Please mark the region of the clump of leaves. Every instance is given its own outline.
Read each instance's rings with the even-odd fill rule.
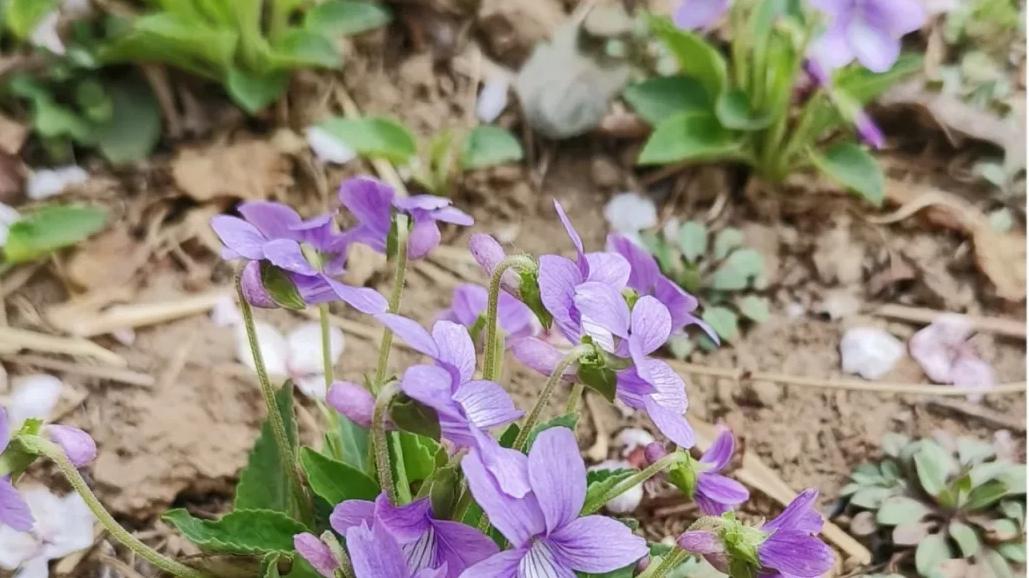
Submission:
[[[138,63],[155,62],[163,63],[222,84],[233,101],[250,113],[255,113],[277,99],[286,88],[292,70],[307,68],[340,68],[343,60],[335,40],[339,35],[354,34],[382,26],[391,20],[391,14],[379,4],[354,0],[332,0],[315,5],[295,0],[150,0],[150,11],[118,24],[121,29],[101,53],[105,61]]]
[[[1026,467],[1000,458],[991,444],[965,437],[911,440],[899,434],[890,434],[883,441],[884,458],[877,463],[862,464],[851,474],[851,481],[842,491],[855,515],[850,525],[854,533],[879,539],[884,558],[901,551],[922,577],[965,575],[1007,577],[1024,573],[1025,553]]]
[[[663,272],[688,292],[698,297],[704,305],[703,318],[716,332],[722,340],[731,342],[738,337],[741,318],[750,322],[761,323],[769,317],[769,304],[767,299],[757,294],[765,285],[763,259],[759,252],[744,245],[744,235],[739,229],[727,227],[713,233],[700,221],[688,221],[681,224],[674,222],[666,226],[659,232],[643,235],[644,242],[654,256]],[[677,356],[684,357],[692,349],[687,341],[672,342]],[[701,345],[714,346],[706,337],[701,337]]]

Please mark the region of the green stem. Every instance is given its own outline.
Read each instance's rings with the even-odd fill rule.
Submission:
[[[582,510],[581,515],[589,515],[598,511],[608,502],[682,461],[684,457],[677,452],[673,452],[644,469],[614,485],[606,492],[587,501]]]
[[[334,380],[333,360],[331,350],[331,335],[329,319],[328,303],[319,304],[319,314],[321,333],[321,339],[324,377],[327,391],[332,384]]]
[[[565,409],[565,415],[573,414],[577,413],[579,404],[585,392],[585,384],[577,381],[574,385]]]
[[[690,554],[680,548],[675,548],[661,559],[661,563],[650,567],[642,574],[637,578],[664,578],[673,570],[677,568],[689,558]]]
[[[236,288],[242,315],[262,395],[264,399],[273,436],[280,456],[283,456],[283,465],[292,483],[292,490],[300,516],[305,520],[311,520],[313,510],[299,470],[297,454],[289,440],[283,418],[279,411],[275,398],[275,391],[269,379],[257,336],[252,309],[243,292],[241,275],[236,275]]]
[[[389,441],[385,426],[389,403],[399,390],[394,381],[381,388],[374,407],[371,428],[373,449],[380,486],[387,491],[391,502],[396,505],[400,504],[398,491],[394,481],[391,467]]]
[[[398,214],[396,218],[396,258],[394,274],[394,281],[388,304],[389,313],[398,313],[404,288],[408,256],[407,240],[409,235],[407,216]],[[387,326],[384,330],[380,345],[379,356],[374,387],[381,387],[386,378],[393,337],[393,333]]]
[[[566,369],[578,361],[581,356],[591,350],[591,346],[585,345],[578,345],[565,355],[553,370],[529,415],[524,422],[512,447],[519,450],[524,451],[530,434],[532,430],[538,422],[543,410],[548,404],[557,385],[561,380]]]
[[[536,267],[535,262],[529,257],[525,255],[514,255],[506,258],[498,264],[491,276],[488,297],[486,320],[486,330],[485,353],[483,367],[483,380],[496,381],[499,377],[499,361],[500,355],[497,350],[499,295],[501,289],[502,277],[507,270],[512,268],[532,270]]]
[[[128,548],[155,567],[169,574],[184,578],[209,578],[210,575],[165,556],[148,546],[119,524],[105,508],[89,487],[85,480],[60,447],[46,439],[36,436],[26,437],[32,447],[54,462],[58,469],[77,493],[81,496],[92,513],[114,539]]]

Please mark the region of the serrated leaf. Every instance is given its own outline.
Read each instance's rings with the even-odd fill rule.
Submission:
[[[102,208],[70,205],[51,205],[26,214],[11,225],[8,232],[6,243],[3,247],[4,259],[8,264],[20,264],[44,257],[56,250],[78,243],[102,229],[107,222],[107,212]]]
[[[487,125],[481,125],[474,128],[465,140],[461,156],[461,162],[463,170],[473,170],[508,163],[520,161],[524,155],[520,142],[508,131],[499,127]]]
[[[721,94],[727,82],[727,64],[720,52],[696,33],[678,28],[666,17],[651,17],[648,22],[658,38],[662,40],[679,63],[680,67],[685,75],[696,78],[712,101]]]
[[[373,500],[380,494],[380,489],[377,483],[359,470],[305,447],[300,450],[300,461],[312,491],[330,504],[337,504],[345,500],[357,499],[362,500]]]
[[[103,155],[113,164],[118,164],[141,160],[148,156],[160,138],[161,130],[161,115],[156,99],[148,85],[137,77],[123,80],[107,83],[105,88],[116,113],[97,125],[94,130],[96,143]]]
[[[722,262],[711,276],[710,281],[710,287],[715,290],[724,291],[737,291],[747,288],[755,278],[763,274],[763,260],[760,254],[753,249],[743,248],[734,251]]]
[[[707,252],[707,242],[708,232],[705,224],[694,221],[688,221],[682,224],[678,232],[678,247],[684,258],[691,263],[696,263],[700,257]]]
[[[167,512],[162,516],[163,520],[173,525],[186,538],[207,552],[213,552],[235,554],[265,554],[274,552],[286,554],[293,552],[293,535],[309,530],[305,526],[281,512],[253,509],[237,510],[224,516],[218,520],[203,520],[193,517],[185,509],[175,509]]]
[[[382,117],[368,117],[357,119],[346,119],[336,117],[322,122],[319,126],[339,139],[347,146],[362,155],[372,157],[382,157],[400,164],[408,162],[415,154],[417,150],[414,137],[409,130],[397,121]]]
[[[1012,520],[1005,518],[989,520],[980,524],[986,531],[987,540],[991,542],[1001,542],[1011,540],[1021,535],[1019,525]]]
[[[240,473],[234,500],[234,508],[238,510],[262,509],[291,513],[294,507],[291,487],[291,480],[285,468],[291,459],[283,460],[280,456],[272,430],[270,420],[266,419],[262,426],[260,434],[249,456],[247,465]],[[285,425],[290,444],[295,448],[297,437],[296,425],[293,409],[292,383],[287,381],[276,393],[276,403]]]
[[[713,255],[714,259],[719,260],[724,259],[735,249],[743,245],[744,236],[741,230],[733,227],[726,227],[718,232],[715,237],[713,249]]]
[[[350,0],[331,0],[316,5],[308,10],[305,15],[304,24],[305,28],[328,35],[355,35],[387,25],[392,19],[392,12],[385,6],[378,3]]]
[[[1016,501],[1008,500],[1000,502],[999,506],[1000,510],[1004,515],[1004,516],[1017,522],[1020,526],[1024,526],[1025,516],[1025,510],[1024,505]]]
[[[721,339],[731,342],[739,337],[738,318],[734,312],[727,308],[719,306],[706,307],[702,315],[702,319],[709,324]]]
[[[948,532],[958,545],[962,555],[967,558],[972,556],[977,553],[980,547],[980,540],[975,530],[970,526],[959,521],[951,521],[948,527]]]
[[[579,416],[576,414],[566,414],[550,419],[535,426],[530,433],[527,439],[526,448],[531,448],[539,434],[549,429],[557,427],[564,427],[569,429],[574,433],[578,423]]]
[[[668,117],[657,125],[644,146],[637,161],[641,165],[659,165],[690,161],[708,161],[737,158],[741,154],[742,143],[735,135],[723,128],[715,117],[707,113],[685,112]]]
[[[404,457],[405,469],[409,482],[415,482],[424,480],[430,477],[435,470],[438,462],[437,456],[442,447],[431,438],[402,431],[399,436]]]
[[[331,40],[321,33],[302,29],[291,29],[275,43],[269,56],[271,69],[287,70],[296,68],[317,67],[330,69],[342,67],[342,58],[335,44]]]
[[[904,496],[894,496],[884,500],[877,513],[876,517],[876,521],[883,525],[892,526],[910,523],[920,520],[929,512],[929,508],[917,500]]]
[[[369,433],[367,429],[355,423],[344,416],[338,415],[338,427],[334,433],[332,442],[325,444],[334,448],[335,456],[344,463],[368,475],[372,472],[369,461]]]
[[[917,572],[923,576],[929,576],[936,567],[941,563],[951,558],[953,554],[949,546],[945,537],[941,534],[934,534],[925,538],[919,545],[916,551],[915,559]]]
[[[637,114],[654,127],[665,119],[678,113],[709,111],[711,107],[711,101],[702,85],[696,79],[686,76],[672,76],[651,78],[626,88],[623,96]]]
[[[812,152],[811,160],[820,171],[848,189],[857,193],[863,198],[877,206],[881,205],[885,195],[885,178],[881,169],[876,161],[869,153],[859,146],[852,143],[841,143],[831,147],[821,154]]]

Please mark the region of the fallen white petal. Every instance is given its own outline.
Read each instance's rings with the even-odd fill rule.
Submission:
[[[604,208],[604,215],[613,231],[624,234],[634,234],[657,225],[657,214],[656,207],[653,201],[647,197],[631,192],[614,195]]]
[[[972,323],[966,316],[953,314],[946,314],[940,316],[929,325],[913,335],[909,341],[908,347],[911,355],[921,367],[929,379],[937,383],[954,383],[953,367],[958,356],[973,331]]]
[[[498,76],[487,80],[479,94],[476,105],[476,114],[479,120],[484,123],[492,123],[500,116],[508,104],[508,96],[510,87],[510,83],[507,78]]]
[[[258,321],[254,324],[260,350],[267,372],[271,375],[282,377],[288,375],[287,367],[288,347],[285,337],[276,329],[265,322]],[[241,323],[237,328],[237,359],[252,370],[256,370],[245,327]]]
[[[34,170],[29,176],[27,184],[27,196],[34,200],[41,200],[61,194],[69,187],[82,184],[89,180],[89,174],[83,169],[75,164],[57,168]]]
[[[12,382],[12,390],[7,407],[10,423],[12,430],[19,428],[26,419],[34,418],[46,421],[52,414],[60,396],[63,385],[60,379],[48,374],[33,374],[15,378]]]
[[[40,546],[38,541],[32,534],[18,531],[6,525],[0,525],[0,568],[7,570],[14,570],[35,556]]]
[[[858,327],[848,330],[844,335],[840,344],[840,350],[842,362],[842,370],[846,373],[859,375],[865,379],[874,380],[880,378],[891,370],[904,354],[904,345],[896,337],[882,329],[870,327]]]
[[[224,295],[216,301],[210,312],[210,319],[216,326],[223,327],[228,327],[237,325],[242,322],[242,317],[234,299],[228,295]]]
[[[20,214],[12,207],[3,203],[0,203],[0,248],[5,245],[8,235],[10,226],[20,218]]]
[[[19,486],[19,492],[29,507],[34,519],[34,525],[31,533],[16,532],[5,526],[0,526],[0,567],[10,570],[19,568],[18,577],[37,575],[42,567],[42,577],[47,577],[47,561],[60,558],[89,547],[93,544],[95,518],[81,497],[73,492],[60,498],[45,487],[37,485]]]
[[[320,373],[294,377],[293,381],[299,391],[311,399],[323,400],[326,398],[327,390],[324,374]]]
[[[53,533],[49,537],[43,554],[50,559],[59,559],[72,553],[89,547],[93,544],[95,518],[79,494],[72,492],[60,498],[61,513],[59,517],[50,521],[55,524]]]
[[[31,34],[29,40],[32,45],[46,49],[55,54],[60,55],[65,55],[65,47],[58,32],[58,26],[60,18],[60,14],[58,10],[53,10],[44,16],[39,22],[34,30]]]
[[[326,130],[316,126],[311,126],[304,131],[308,145],[312,150],[319,161],[327,163],[344,164],[357,157],[356,152],[335,136]]]
[[[644,447],[655,441],[654,436],[644,429],[638,428],[626,428],[619,432],[615,439],[615,445],[621,448],[621,454],[623,457],[627,456],[637,448]]]
[[[287,368],[291,376],[295,378],[303,376],[324,373],[324,362],[322,352],[321,329],[319,323],[311,322],[299,326],[287,335],[288,347]],[[343,353],[344,347],[344,337],[342,332],[339,328],[331,327],[330,332],[330,354],[333,365]]]

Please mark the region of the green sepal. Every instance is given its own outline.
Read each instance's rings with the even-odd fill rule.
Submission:
[[[441,433],[438,415],[434,409],[404,394],[400,394],[391,401],[389,408],[389,415],[394,424],[401,430],[424,436],[439,441]]]
[[[550,329],[553,322],[553,317],[544,305],[542,301],[538,283],[538,270],[529,271],[523,270],[519,270],[519,292],[521,299],[535,314],[537,318],[545,329]]]
[[[297,311],[305,309],[307,305],[296,286],[286,271],[283,270],[267,261],[263,261],[259,263],[261,283],[266,292],[277,305],[286,309]]]

